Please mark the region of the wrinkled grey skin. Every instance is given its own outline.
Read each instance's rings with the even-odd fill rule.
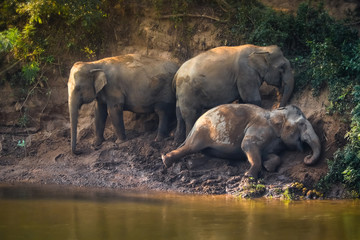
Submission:
[[[237,99],[241,99],[245,103],[261,105],[261,97],[259,91],[260,87],[265,80],[267,84],[281,88],[282,96],[280,107],[285,106],[291,95],[294,87],[294,79],[290,63],[284,56],[279,47],[275,46],[262,47],[251,45],[243,45],[234,47],[218,47],[205,52],[185,62],[179,69],[174,78],[174,84],[176,87],[176,101],[177,127],[175,138],[176,142],[181,142],[189,132],[193,125],[204,109],[206,110],[221,104],[230,103]]]
[[[156,140],[159,140],[167,134],[168,128],[168,116],[175,107],[175,94],[172,87],[172,80],[178,68],[176,63],[160,59],[137,55],[125,55],[104,59],[92,62],[78,62],[74,64],[71,70],[68,83],[68,98],[71,127],[71,149],[73,153],[77,154],[76,145],[78,116],[78,112],[82,104],[89,103],[96,99],[95,122],[96,139],[93,145],[98,146],[104,141],[103,135],[107,116],[109,114],[117,134],[118,140],[125,140],[125,131],[123,119],[123,111],[126,110],[138,113],[143,113],[156,112],[159,117],[159,125]]]
[[[166,168],[186,155],[201,151],[212,156],[223,158],[232,158],[237,159],[245,155],[252,166],[244,175],[256,179],[263,166],[269,171],[275,171],[281,162],[277,153],[287,148],[302,150],[302,144],[306,143],[312,148],[312,154],[305,157],[304,163],[308,165],[314,164],[318,160],[321,150],[321,144],[319,139],[312,126],[298,107],[291,105],[270,111],[261,108],[255,105],[247,104],[225,104],[214,108],[203,114],[196,122],[190,133],[183,144],[177,149],[161,156]]]

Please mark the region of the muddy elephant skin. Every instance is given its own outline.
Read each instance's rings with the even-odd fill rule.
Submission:
[[[197,121],[183,144],[177,149],[162,156],[163,163],[168,167],[186,155],[201,151],[206,154],[222,158],[233,158],[237,159],[246,156],[251,166],[245,175],[256,179],[263,166],[269,171],[275,171],[281,162],[277,153],[287,148],[302,150],[302,144],[305,143],[312,149],[312,154],[305,157],[304,163],[308,165],[312,165],[318,160],[321,150],[321,146],[320,141],[311,124],[298,107],[291,105],[270,111],[264,109],[255,105],[249,104],[225,104],[214,108],[203,114]]]
[[[230,103],[236,100],[261,106],[261,99],[259,88],[265,80],[267,84],[281,88],[282,95],[280,107],[285,106],[291,95],[294,87],[294,79],[290,62],[284,56],[279,47],[275,46],[268,46],[262,47],[248,44],[234,47],[218,47],[205,52],[185,62],[179,69],[174,78],[174,84],[176,87],[176,99],[177,128],[175,138],[178,143],[183,141],[197,119],[203,111],[222,104]]]
[[[96,139],[93,145],[98,146],[104,141],[103,134],[107,117],[109,113],[119,141],[125,140],[125,131],[123,119],[123,111],[126,110],[138,113],[144,113],[155,112],[159,117],[159,125],[156,139],[159,140],[167,134],[168,129],[168,117],[175,108],[175,93],[172,87],[172,80],[179,66],[175,63],[167,60],[144,56],[131,54],[107,58],[92,62],[78,62],[74,64],[70,72],[68,83],[68,99],[71,127],[71,149],[73,153],[80,153],[76,149],[77,128],[78,118],[78,112],[82,104],[89,103],[96,99],[95,120],[95,125]]]

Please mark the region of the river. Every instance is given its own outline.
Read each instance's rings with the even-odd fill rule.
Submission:
[[[12,186],[0,185],[0,239],[33,240],[69,240],[142,239],[255,239],[259,240],[270,239],[324,239],[328,240],[349,239],[360,239],[360,200],[325,200],[291,201],[258,199],[254,200],[237,199],[230,196],[219,196],[187,195],[163,193],[154,193],[62,187]]]

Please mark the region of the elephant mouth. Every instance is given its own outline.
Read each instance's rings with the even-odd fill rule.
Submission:
[[[307,152],[311,150],[312,149],[310,145],[306,142],[299,140],[296,145],[296,146],[293,147],[293,150],[296,150],[300,152]]]
[[[304,149],[308,149],[310,146],[305,142],[301,141],[301,140],[299,137],[295,142],[288,144],[286,144],[286,145],[289,150],[296,151],[304,152]]]

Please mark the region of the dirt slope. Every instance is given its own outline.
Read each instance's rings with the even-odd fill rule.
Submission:
[[[241,182],[242,176],[249,167],[248,161],[233,161],[206,157],[200,154],[185,157],[182,161],[168,169],[164,169],[160,155],[176,148],[171,137],[161,142],[154,142],[157,119],[154,115],[138,115],[126,113],[125,127],[127,131],[128,141],[116,146],[114,131],[108,121],[105,133],[106,141],[99,150],[92,149],[94,113],[94,104],[84,105],[80,112],[78,132],[78,146],[84,153],[76,157],[70,153],[70,128],[67,104],[67,79],[71,65],[78,60],[75,56],[65,56],[66,62],[62,63],[65,69],[49,69],[46,73],[49,79],[47,90],[41,89],[27,98],[19,98],[20,88],[12,88],[5,84],[0,87],[0,182],[22,183],[59,184],[69,185],[135,189],[145,189],[195,193],[232,194],[240,193],[244,196],[259,196],[263,195],[279,197],[294,182],[302,182],[307,189],[312,188],[327,171],[326,159],[331,158],[332,154],[345,143],[344,136],[348,127],[340,122],[338,116],[329,116],[326,112],[328,92],[322,92],[319,97],[313,97],[311,91],[307,90],[292,97],[291,103],[301,108],[314,127],[322,142],[322,155],[320,161],[314,166],[304,166],[303,159],[309,152],[285,152],[281,155],[283,162],[276,173],[269,173],[263,170],[259,182],[252,187]],[[145,16],[135,21],[129,20],[134,25],[120,24],[114,26],[114,36],[108,40],[108,49],[98,58],[128,53],[137,53],[160,56],[164,58],[173,59],[176,52],[178,63],[200,52],[223,44],[226,40],[222,39],[217,28],[208,20],[200,18],[189,23],[190,27],[196,30],[186,48],[181,43],[182,39],[177,36],[172,24],[166,19],[161,21]],[[278,91],[274,88],[262,86],[263,104],[266,108],[276,108]],[[26,111],[29,128],[21,128],[16,124]],[[23,139],[26,143],[26,148],[20,145]],[[274,4],[273,0],[268,3]]]
[[[292,103],[302,108],[305,114],[312,123],[322,142],[323,152],[321,159],[314,167],[305,166],[302,162],[307,153],[295,152],[285,152],[282,156],[283,162],[276,173],[268,173],[263,169],[260,184],[267,188],[255,193],[244,192],[244,187],[241,183],[241,178],[249,166],[248,161],[233,161],[206,157],[200,153],[186,157],[180,162],[165,170],[160,158],[161,154],[176,148],[171,137],[161,142],[154,142],[157,120],[155,115],[137,115],[130,113],[126,114],[127,141],[119,145],[115,145],[115,136],[111,125],[108,121],[105,133],[106,141],[99,150],[94,150],[91,145],[93,140],[94,104],[84,105],[80,112],[78,146],[84,153],[76,157],[70,153],[70,135],[66,93],[66,78],[56,80],[52,88],[55,94],[48,98],[40,94],[30,99],[29,106],[34,105],[36,109],[41,109],[46,104],[44,112],[35,114],[33,121],[41,124],[28,129],[16,128],[3,124],[0,128],[0,140],[1,144],[0,161],[0,182],[23,183],[58,184],[133,189],[161,190],[180,192],[220,194],[241,192],[244,196],[274,195],[280,197],[282,192],[293,182],[300,182],[310,189],[327,171],[326,158],[330,158],[333,152],[341,145],[344,132],[344,127],[331,116],[326,115],[327,93],[322,93],[320,97],[314,98],[309,90],[303,94],[293,96]],[[278,91],[274,88],[263,86],[262,91],[265,106],[270,108],[277,103],[276,95]],[[12,97],[11,88],[7,88],[0,91],[3,96],[7,94],[8,103],[1,103],[15,108],[16,103]],[[27,143],[27,149],[18,145],[18,141],[24,139]],[[14,109],[8,106],[7,114],[14,114]]]

